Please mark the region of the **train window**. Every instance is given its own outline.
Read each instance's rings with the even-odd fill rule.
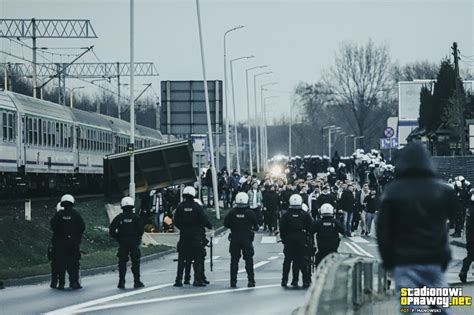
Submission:
[[[38,120],[37,118],[33,118],[33,144],[36,145],[38,144]]]
[[[73,130],[74,130],[72,125],[70,125],[69,128],[69,147],[72,148],[73,144],[73,132],[74,134]]]
[[[27,138],[26,143],[31,144],[32,142],[33,135],[32,124],[32,119],[28,117],[27,118]]]
[[[2,123],[3,139],[5,142],[8,138],[8,132],[7,119],[7,115],[6,113],[2,113]]]
[[[63,128],[63,124],[61,124],[63,123],[59,124],[59,146],[62,147],[63,147],[64,143]]]
[[[42,120],[42,143],[45,147],[47,144],[47,122],[44,120]]]
[[[42,145],[43,141],[42,143],[42,119],[38,119],[38,145]]]

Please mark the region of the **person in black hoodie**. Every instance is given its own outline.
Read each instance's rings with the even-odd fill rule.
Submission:
[[[276,230],[276,216],[279,209],[279,197],[275,190],[275,186],[267,186],[265,191],[263,194],[263,206],[264,224],[266,228],[268,228],[269,232],[272,233]]]
[[[397,293],[403,287],[419,288],[424,286],[431,287],[447,287],[445,272],[451,257],[448,238],[447,220],[453,210],[460,206],[453,190],[449,185],[436,177],[436,170],[428,152],[422,143],[412,142],[399,152],[395,170],[395,178],[385,189],[381,197],[380,210],[376,226],[378,247],[385,268],[393,271]],[[440,309],[442,314],[446,309]]]
[[[471,189],[469,194],[470,194],[469,198],[467,215],[466,216],[466,242],[467,256],[464,258],[461,271],[460,270],[459,277],[462,283],[466,283],[467,279],[467,275],[470,268],[471,264],[474,260],[474,189]]]
[[[356,206],[356,202],[354,190],[354,185],[350,184],[345,191],[344,190],[339,201],[339,209],[343,210],[343,223],[345,230],[345,236],[349,237],[351,236],[352,220],[353,215]]]

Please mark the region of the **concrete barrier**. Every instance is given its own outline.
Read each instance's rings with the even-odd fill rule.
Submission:
[[[305,304],[294,312],[294,315],[325,314],[358,314],[358,311],[362,306],[393,295],[395,293],[389,287],[389,281],[387,273],[377,260],[355,255],[334,253],[328,256],[321,262],[313,276],[312,285],[307,294],[307,298]]]

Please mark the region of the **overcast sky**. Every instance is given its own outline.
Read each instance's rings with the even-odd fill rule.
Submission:
[[[259,1],[241,0],[201,0],[201,8],[208,79],[223,79],[223,35],[226,30],[240,24],[246,27],[228,35],[228,59],[255,54],[255,59],[235,63],[235,77],[236,99],[240,107],[238,119],[246,118],[245,69],[262,64],[269,65],[273,72],[272,76],[260,77],[260,83],[277,81],[278,98],[270,113],[270,117],[277,117],[289,112],[289,95],[284,91],[291,91],[299,81],[316,82],[324,69],[328,68],[333,62],[335,53],[341,41],[367,42],[370,37],[375,43],[386,43],[390,48],[392,59],[402,64],[418,60],[428,60],[436,62],[448,55],[453,41],[458,41],[461,52],[466,55],[474,55],[473,32],[474,0],[419,0],[415,1],[401,0],[346,0],[314,1],[294,0],[281,1],[263,0]],[[202,80],[195,0],[136,0],[136,61],[154,61],[161,75],[159,79],[140,79],[139,83],[153,82],[158,93],[160,80]],[[0,18],[57,18],[90,19],[99,38],[95,40],[39,40],[38,46],[59,47],[75,47],[94,44],[97,55],[101,61],[127,61],[129,57],[129,0],[0,0]],[[5,39],[0,39],[2,49],[30,58],[31,52],[26,49],[22,51]],[[19,61],[0,53],[0,61]],[[91,53],[83,61],[98,61]],[[84,85],[80,82],[67,82],[71,85]]]

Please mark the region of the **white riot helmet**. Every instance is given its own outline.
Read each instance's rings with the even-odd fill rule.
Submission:
[[[248,194],[244,192],[240,192],[236,195],[235,200],[237,207],[242,208],[244,208],[248,206],[249,200]]]
[[[203,205],[202,201],[198,198],[196,198],[195,197],[194,202],[200,206],[204,206]]]
[[[310,211],[309,210],[309,207],[304,203],[302,205],[302,210],[306,212]]]
[[[461,188],[462,188],[462,182],[460,181],[456,181],[455,184],[456,187]]]
[[[466,179],[462,176],[458,176],[458,180],[462,182],[463,181]]]
[[[182,194],[185,195],[189,195],[193,197],[197,196],[196,195],[196,191],[194,187],[190,186],[187,186],[183,189]]]
[[[334,174],[335,172],[335,171],[334,167],[329,167],[328,170],[329,173]]]
[[[69,194],[66,194],[61,197],[61,205],[64,206],[64,203],[71,203],[73,205],[75,204],[75,200],[73,196]]]
[[[293,194],[289,199],[289,208],[292,209],[301,209],[302,207],[303,201],[302,197],[298,194]]]
[[[132,197],[127,196],[127,197],[122,198],[121,203],[121,207],[122,209],[126,207],[134,207],[134,201]]]
[[[320,209],[320,212],[322,216],[333,216],[334,212],[334,208],[331,204],[327,203],[326,203],[322,205]]]
[[[64,210],[64,208],[61,204],[61,202],[58,202],[56,206],[56,209],[58,213],[59,211]]]

